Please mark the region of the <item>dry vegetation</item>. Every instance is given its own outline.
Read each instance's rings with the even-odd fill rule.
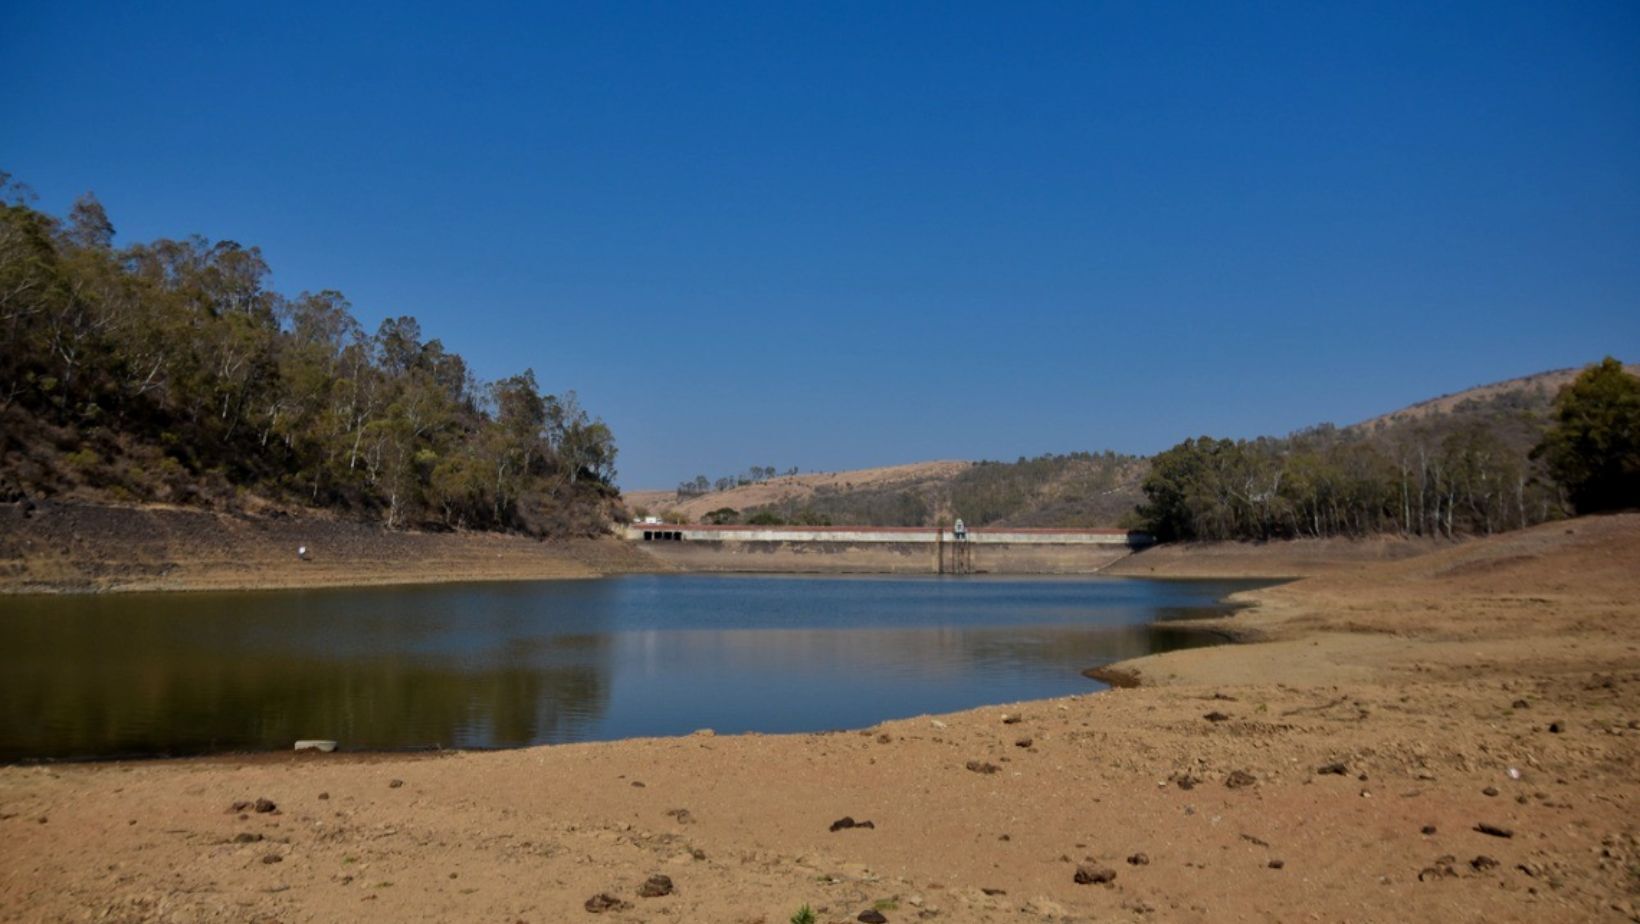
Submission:
[[[697,523],[710,511],[723,507],[746,511],[789,505],[802,506],[824,492],[848,493],[853,491],[898,490],[919,492],[944,481],[971,467],[974,463],[959,461],[932,461],[840,472],[784,475],[760,482],[695,496],[681,496],[675,491],[645,490],[625,492],[623,496],[630,510],[643,509],[657,515],[665,511],[674,511]]]
[[[1425,400],[1354,425],[1351,429],[1371,431],[1388,425],[1418,420],[1450,413],[1466,404],[1482,404],[1502,397],[1527,405],[1546,409],[1558,391],[1573,380],[1582,370],[1578,368],[1566,368],[1538,373],[1471,388],[1455,393]],[[1628,374],[1640,376],[1640,364],[1624,364]]]

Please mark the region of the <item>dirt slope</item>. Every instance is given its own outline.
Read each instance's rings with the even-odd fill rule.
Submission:
[[[1252,594],[1257,607],[1218,624],[1261,643],[1174,652],[1125,665],[1149,686],[817,735],[719,737],[711,735],[448,756],[261,758],[0,768],[0,905],[13,920],[422,920],[551,922],[590,919],[585,903],[607,893],[610,921],[697,920],[781,924],[806,902],[823,922],[849,922],[875,906],[887,921],[1634,921],[1640,885],[1640,514],[1577,521],[1340,571]],[[230,811],[232,803],[264,796],[276,811]],[[666,875],[671,893],[645,897],[646,880]],[[845,815],[873,827],[830,830]]]
[[[612,538],[545,543],[524,537],[492,533],[423,533],[388,530],[376,524],[336,519],[317,514],[298,517],[232,516],[193,508],[44,503],[40,504],[0,504],[0,592],[237,589],[585,577],[616,572],[655,570],[665,567],[624,542]],[[300,546],[309,549],[306,561],[296,555]]]
[[[1102,570],[1102,575],[1169,578],[1298,578],[1413,557],[1455,545],[1449,540],[1375,536],[1362,539],[1339,538],[1282,540],[1262,542],[1217,542],[1167,543],[1144,549]]]

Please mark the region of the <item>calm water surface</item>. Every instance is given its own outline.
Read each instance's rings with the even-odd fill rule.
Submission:
[[[488,747],[687,733],[693,730],[784,732],[868,726],[885,719],[1100,689],[1079,673],[1085,668],[1200,641],[1151,628],[1156,621],[1223,610],[1219,599],[1251,582],[1180,582],[1102,578],[649,576],[580,581],[242,593],[0,597],[0,760],[286,749],[297,738],[332,738],[347,748]]]

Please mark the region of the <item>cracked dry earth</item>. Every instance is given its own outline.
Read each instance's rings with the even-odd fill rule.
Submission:
[[[785,922],[805,903],[820,921],[1640,921],[1640,514],[1573,521],[1263,589],[1227,623],[1247,644],[1172,652],[1120,666],[1140,687],[884,723],[866,730],[795,736],[713,735],[444,755],[289,755],[0,768],[0,907],[6,920],[301,921],[380,920]]]

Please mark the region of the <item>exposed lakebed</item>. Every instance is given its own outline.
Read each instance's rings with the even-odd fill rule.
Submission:
[[[0,759],[79,758],[287,749],[296,738],[336,738],[344,748],[497,747],[687,733],[707,726],[721,732],[792,732],[868,726],[885,719],[1098,690],[1080,671],[1121,659],[1209,642],[1200,636],[1158,630],[1161,620],[1223,612],[1223,596],[1259,582],[1085,578],[787,577],[640,575],[593,580],[237,593],[137,594],[0,598]]]

